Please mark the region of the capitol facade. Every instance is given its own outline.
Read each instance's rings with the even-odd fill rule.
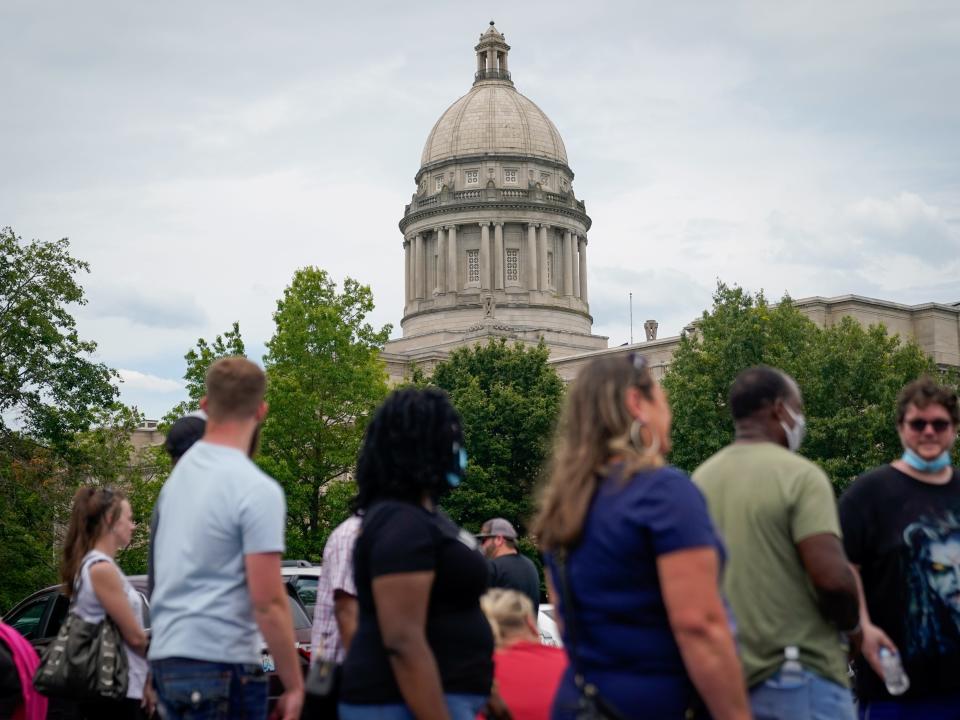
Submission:
[[[402,337],[388,342],[382,354],[392,382],[402,382],[416,365],[427,371],[456,348],[498,337],[533,345],[543,339],[550,350],[550,363],[564,380],[572,380],[587,361],[598,356],[642,351],[659,377],[667,369],[680,337],[657,338],[657,322],[646,321],[644,342],[608,348],[607,337],[592,335],[588,275],[588,233],[592,224],[584,202],[574,193],[574,176],[559,130],[536,104],[515,89],[508,61],[510,47],[492,21],[474,48],[476,64],[472,87],[440,116],[427,137],[415,181],[416,189],[401,218],[404,283]],[[827,327],[849,316],[866,325],[883,323],[890,332],[916,341],[941,367],[960,367],[960,303],[908,305],[852,295],[802,298],[793,303],[817,324]]]

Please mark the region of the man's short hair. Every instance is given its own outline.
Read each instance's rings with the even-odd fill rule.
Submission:
[[[216,421],[251,419],[255,415],[264,398],[266,383],[264,371],[254,363],[243,357],[236,356],[219,359],[212,364],[206,373],[206,410],[211,420]]]
[[[938,404],[946,409],[954,425],[960,424],[960,407],[958,407],[958,396],[955,390],[947,386],[940,385],[927,375],[908,384],[901,390],[897,400],[896,417],[897,425],[903,424],[908,406],[912,404],[919,409],[925,408],[932,404]]]
[[[734,421],[739,421],[752,415],[760,409],[773,405],[776,401],[788,398],[796,392],[787,375],[778,369],[763,365],[759,365],[741,371],[734,380],[729,393],[729,405]]]

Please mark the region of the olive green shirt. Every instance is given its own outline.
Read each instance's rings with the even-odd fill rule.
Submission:
[[[831,484],[821,468],[776,443],[734,443],[715,454],[698,468],[692,478],[705,494],[711,515],[726,545],[728,556],[722,587],[734,613],[741,659],[749,688],[773,676],[784,662],[784,647],[798,646],[801,663],[808,669],[843,686],[848,686],[846,644],[839,632],[819,611],[816,592],[802,564],[796,544],[807,537],[827,533],[840,536],[837,507]]]

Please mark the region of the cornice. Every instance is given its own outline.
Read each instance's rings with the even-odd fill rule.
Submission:
[[[489,210],[535,210],[539,212],[548,212],[577,220],[583,224],[585,231],[589,231],[592,225],[592,220],[587,214],[567,206],[526,201],[481,201],[474,203],[461,203],[442,205],[426,208],[412,212],[400,220],[399,225],[400,232],[405,234],[408,227],[418,222],[436,217],[448,216],[466,211]]]
[[[424,173],[429,173],[446,166],[474,162],[492,161],[513,162],[533,162],[565,171],[569,176],[572,183],[575,175],[569,165],[547,158],[528,154],[506,153],[476,153],[474,154],[453,156],[425,164],[420,168],[415,176],[415,183],[417,188]]]

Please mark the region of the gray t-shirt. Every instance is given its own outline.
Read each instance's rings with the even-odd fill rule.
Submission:
[[[255,663],[260,662],[256,625],[247,585],[244,555],[284,551],[285,503],[282,488],[239,450],[199,441],[179,460],[158,499],[159,523],[155,540],[155,587],[151,601],[153,634],[149,654],[151,660],[178,657],[216,662]]]

